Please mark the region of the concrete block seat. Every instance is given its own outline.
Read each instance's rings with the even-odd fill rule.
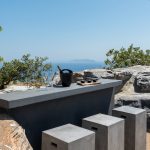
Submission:
[[[42,137],[42,150],[95,150],[95,133],[93,132],[82,128],[71,124],[67,124],[65,125],[48,130],[44,131],[43,130]]]
[[[87,129],[95,131],[96,135],[95,149],[98,150],[124,150],[124,119],[119,119],[121,118],[114,117],[107,115],[101,114],[97,114],[83,119],[82,124],[83,127]]]
[[[123,107],[119,107],[114,109],[113,108],[112,115],[117,117],[124,118],[125,120],[125,150],[146,150],[146,111],[142,109],[132,107],[128,106],[121,106]]]

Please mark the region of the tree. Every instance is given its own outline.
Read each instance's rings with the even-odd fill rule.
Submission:
[[[4,61],[3,60],[3,57],[0,56],[0,62]]]
[[[3,59],[0,55],[0,62],[4,61],[3,60]],[[2,31],[2,27],[0,25],[0,33]]]
[[[23,55],[21,59],[15,59],[9,62],[3,62],[3,65],[0,70],[0,89],[2,89],[12,81],[19,81],[32,86],[38,86],[38,87],[44,84],[45,84],[44,76],[48,76],[50,71],[51,71],[51,64],[46,62],[48,58],[46,57],[40,57],[30,58],[30,54],[26,54],[28,55]]]
[[[150,65],[150,50],[148,50],[144,51],[139,48],[141,47],[134,47],[132,43],[127,49],[123,48],[123,47],[119,50],[112,49],[110,50],[106,53],[107,59],[105,60],[106,68],[113,69],[113,68],[117,68],[128,67],[136,65]]]
[[[44,78],[42,77],[48,76],[49,72],[51,71],[51,67],[52,67],[50,63],[44,63],[49,59],[46,57],[35,57],[34,59],[30,58],[30,54],[26,54],[28,55],[23,55],[22,59],[21,57],[21,62],[22,60],[24,70],[22,72],[22,78],[21,76],[22,81],[29,83],[31,82],[35,84],[35,83],[39,82],[40,83],[44,83]]]
[[[2,31],[2,27],[0,25],[0,33]]]

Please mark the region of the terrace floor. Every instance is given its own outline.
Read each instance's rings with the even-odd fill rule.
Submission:
[[[147,133],[147,150],[150,150],[150,133]]]

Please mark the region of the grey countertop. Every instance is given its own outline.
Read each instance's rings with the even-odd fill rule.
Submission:
[[[56,99],[70,96],[78,94],[86,93],[104,89],[118,86],[123,82],[119,80],[101,79],[101,84],[86,86],[82,86],[75,84],[71,84],[71,86],[69,87],[50,87],[43,89],[39,89],[23,91],[18,91],[9,93],[1,94],[0,97],[0,108],[2,108],[9,109],[23,106],[32,104]]]

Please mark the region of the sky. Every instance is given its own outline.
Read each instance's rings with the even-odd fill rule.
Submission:
[[[4,56],[5,60],[10,60],[15,58],[19,58],[24,54],[30,53],[33,56],[48,56],[50,61],[59,61],[79,59],[90,59],[99,61],[103,61],[107,58],[105,55],[108,50],[113,48],[118,49],[122,47],[128,47],[132,42],[135,46],[139,46],[143,49],[150,49],[150,0],[0,0],[0,24],[3,28],[3,30],[0,34],[0,56]]]

